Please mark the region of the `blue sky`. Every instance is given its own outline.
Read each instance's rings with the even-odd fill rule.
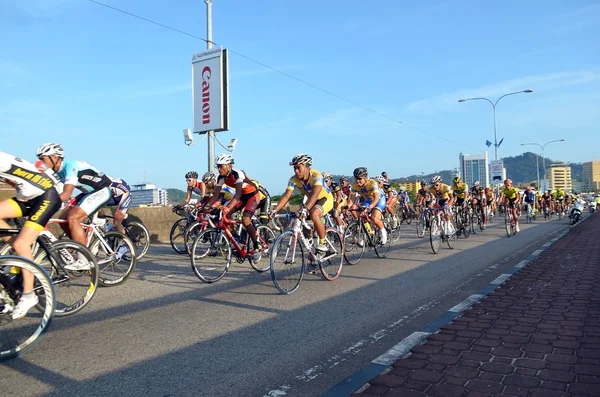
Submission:
[[[236,165],[276,194],[283,191],[292,171],[287,163],[296,152],[313,154],[315,169],[349,175],[356,166],[366,166],[374,174],[384,170],[393,177],[457,167],[459,153],[482,153],[487,139],[493,141],[493,108],[485,101],[457,102],[461,97],[487,97],[493,100],[508,92],[531,89],[535,92],[502,98],[497,107],[498,139],[504,138],[499,156],[517,155],[525,151],[522,142],[543,142],[563,138],[567,141],[547,146],[545,155],[556,160],[579,162],[600,158],[597,136],[600,123],[600,4],[596,1],[517,1],[485,2],[473,0],[424,1],[300,0],[213,0],[213,40],[223,46],[392,118],[383,117],[300,83],[232,53],[230,59],[230,131],[217,135],[224,144],[237,136]],[[146,178],[160,186],[185,188],[184,173],[194,168],[202,174],[207,168],[207,141],[188,148],[183,142],[181,129],[192,126],[191,83],[191,55],[207,48],[205,43],[83,0],[3,0],[0,4],[0,131],[2,150],[32,160],[37,146],[47,141],[62,142],[69,158],[88,161],[107,173],[137,184]],[[205,4],[200,0],[106,0],[105,3],[202,37],[206,37]],[[398,120],[453,142],[416,131],[392,120]]]

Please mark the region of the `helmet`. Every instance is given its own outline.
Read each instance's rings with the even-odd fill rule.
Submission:
[[[340,178],[340,183],[343,182],[347,182],[349,181],[347,177],[343,176]]]
[[[186,173],[185,176],[186,179],[192,178],[193,179],[197,179],[198,177],[198,173],[195,171],[190,171]]]
[[[292,166],[300,164],[304,164],[308,166],[312,166],[312,157],[309,155],[302,153],[298,153],[300,154],[295,155],[289,165]]]
[[[216,179],[216,175],[212,172],[208,171],[210,172],[207,172],[203,175],[202,180],[205,183]]]
[[[474,184],[474,186],[480,186],[480,182],[479,181],[475,181]]]
[[[327,180],[328,179],[332,179],[333,177],[333,175],[332,174],[328,172],[325,172],[321,175],[323,175],[323,178]]]
[[[428,183],[426,179],[421,179],[420,182],[421,186],[428,185]]]
[[[368,173],[367,168],[363,167],[357,167],[353,172],[354,177],[356,178],[360,178],[367,177]]]
[[[61,158],[65,157],[64,156],[64,151],[61,145],[56,143],[46,143],[39,147],[36,154],[37,157],[44,156],[58,155]]]
[[[504,182],[504,184],[512,184],[512,180],[510,179],[505,179]]]
[[[456,183],[460,183],[461,181],[461,177],[459,176],[457,176],[453,178],[453,182]]]
[[[381,175],[379,175],[374,178],[377,182],[381,182],[381,183],[385,182],[385,177]]]
[[[399,189],[401,192],[404,191],[405,191],[405,186],[400,186]]]
[[[491,190],[489,189],[491,188],[487,187],[483,190],[487,193]]]
[[[223,153],[225,154],[220,154],[216,159],[215,161],[216,165],[234,164],[234,159],[232,155],[227,153]]]
[[[386,178],[388,177],[387,172],[384,171],[381,173],[381,177],[382,175],[385,179]]]
[[[431,184],[440,183],[442,180],[441,176],[437,175],[433,176],[431,180]]]

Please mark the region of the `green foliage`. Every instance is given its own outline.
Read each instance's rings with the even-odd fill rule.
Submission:
[[[184,200],[186,196],[186,192],[179,189],[173,188],[169,188],[168,190],[167,188],[168,200],[169,202],[174,204],[176,203],[180,203]]]
[[[299,205],[302,203],[303,199],[303,195],[297,193],[292,195],[288,203],[290,205]],[[275,195],[271,197],[271,201],[274,202],[279,202],[281,199],[283,195],[279,195]]]

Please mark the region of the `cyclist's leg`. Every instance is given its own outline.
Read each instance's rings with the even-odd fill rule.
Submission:
[[[252,217],[258,207],[260,201],[260,197],[258,191],[253,194],[242,195],[235,207],[235,211],[231,211],[231,213],[235,212],[243,207],[242,222],[252,241],[255,248],[258,248],[259,242],[258,244],[256,229],[252,223]]]
[[[125,233],[123,222],[127,216],[127,212],[132,199],[129,192],[122,195],[115,211],[114,216],[115,227],[120,233]]]

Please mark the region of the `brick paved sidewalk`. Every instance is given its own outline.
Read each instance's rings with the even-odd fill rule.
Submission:
[[[433,396],[453,397],[514,396],[534,397],[577,396],[600,396],[600,214],[581,223],[493,292],[434,334],[429,336],[424,344],[414,347],[409,355],[395,362],[386,374],[377,375],[357,397],[380,396],[392,397]]]

